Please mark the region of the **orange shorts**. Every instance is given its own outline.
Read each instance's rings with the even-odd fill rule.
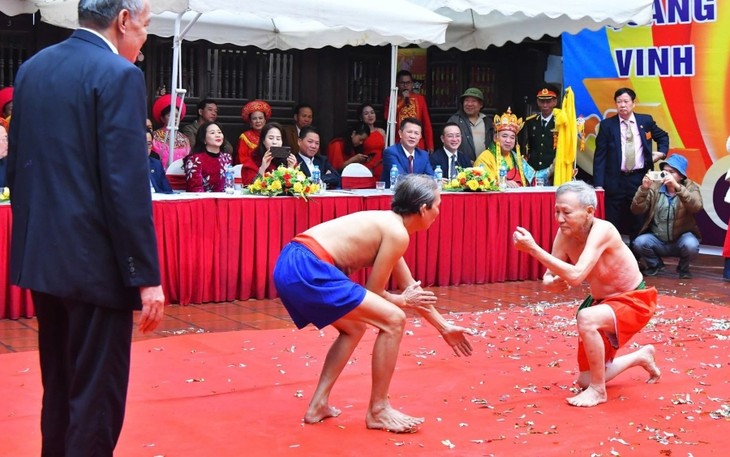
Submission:
[[[655,287],[630,291],[602,300],[596,300],[591,306],[602,304],[610,306],[614,314],[614,332],[601,332],[604,343],[606,363],[613,361],[618,349],[624,345],[649,322],[655,311],[657,300],[657,291]],[[583,342],[579,337],[578,356],[579,369],[581,372],[590,370]]]

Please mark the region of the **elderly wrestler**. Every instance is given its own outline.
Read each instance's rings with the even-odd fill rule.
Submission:
[[[559,228],[550,254],[541,248],[526,229],[518,226],[513,236],[515,246],[518,250],[529,253],[547,268],[542,282],[552,290],[560,292],[579,285],[585,280],[589,283],[591,294],[580,307],[577,314],[577,324],[579,335],[578,358],[580,373],[576,382],[583,392],[566,400],[573,406],[590,407],[607,401],[606,383],[627,369],[636,366],[644,368],[649,375],[647,383],[655,383],[661,376],[654,360],[655,349],[649,344],[634,352],[615,358],[616,352],[647,324],[655,311],[657,292],[653,286],[647,289],[632,253],[612,224],[594,216],[597,200],[594,188],[581,181],[573,181],[561,185],[556,192],[555,213]]]
[[[440,195],[434,180],[429,176],[409,175],[399,183],[391,204],[391,210],[358,212],[322,223],[298,235],[282,251],[274,271],[274,282],[283,302],[296,325],[301,329],[310,323],[320,328],[331,324],[339,333],[327,355],[319,381],[304,418],[305,423],[315,423],[338,415],[342,412],[329,404],[330,391],[370,324],[379,329],[372,353],[372,389],[366,417],[366,427],[394,432],[414,432],[425,419],[408,416],[391,406],[388,393],[405,327],[406,318],[405,309],[414,309],[438,330],[457,355],[472,355],[472,346],[465,336],[467,329],[449,323],[434,307],[436,296],[420,287],[420,282],[414,280],[403,258],[412,234],[429,228],[439,213]],[[349,279],[348,275],[365,267],[373,267],[365,288]],[[387,291],[386,286],[391,274],[401,289],[401,294]]]

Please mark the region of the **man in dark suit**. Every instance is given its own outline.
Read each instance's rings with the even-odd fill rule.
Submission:
[[[665,158],[669,148],[669,138],[667,132],[658,127],[651,116],[634,113],[636,93],[631,88],[620,88],[614,94],[618,115],[604,119],[600,124],[597,136],[593,167],[593,186],[605,188],[606,217],[620,232],[629,236],[630,242],[637,236],[642,223],[641,217],[632,214],[630,210],[632,199],[646,172],[654,167],[654,163]],[[657,142],[657,151],[653,152],[651,140]]]
[[[435,176],[429,160],[429,153],[417,147],[422,135],[422,127],[420,122],[415,118],[406,118],[401,121],[399,132],[400,142],[390,146],[383,151],[383,174],[381,180],[386,183],[386,187],[390,187],[390,171],[393,165],[397,166],[399,175],[403,175],[413,173]]]
[[[144,75],[133,63],[146,39],[150,12],[149,0],[81,0],[78,7],[80,28],[64,41],[41,51],[21,66],[16,77],[8,169],[13,218],[10,271],[11,283],[31,290],[38,321],[39,353],[43,388],[41,423],[43,456],[111,456],[122,428],[129,375],[133,310],[142,308],[138,326],[143,333],[153,330],[163,317],[164,305],[151,203],[148,161],[145,145],[146,101]]]
[[[326,185],[328,190],[341,187],[341,177],[334,166],[328,160],[325,156],[318,154],[320,147],[320,137],[318,132],[313,126],[306,126],[301,129],[298,143],[299,151],[296,156],[300,169],[307,177],[311,177],[311,172],[314,168],[314,166],[318,166],[320,171],[320,178]]]
[[[299,151],[299,146],[298,141],[300,137],[300,133],[303,128],[312,125],[313,119],[313,109],[310,105],[303,103],[296,105],[293,112],[294,125],[287,125],[283,127],[284,144],[291,148],[292,153],[296,155]]]
[[[457,167],[464,168],[471,167],[471,161],[460,149],[462,142],[462,134],[458,123],[452,122],[448,122],[442,129],[441,139],[443,146],[432,153],[429,158],[431,166],[435,171],[437,166],[440,166],[443,173],[443,177],[447,179],[452,179],[456,177]]]

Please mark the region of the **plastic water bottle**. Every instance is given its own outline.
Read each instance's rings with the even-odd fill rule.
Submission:
[[[499,186],[500,190],[505,190],[507,187],[506,177],[507,175],[507,168],[506,166],[503,162],[500,166],[499,171]]]
[[[320,169],[318,165],[314,165],[313,169],[311,173],[311,179],[314,184],[318,184],[319,186],[321,179],[321,173]]]
[[[438,188],[442,190],[443,180],[443,173],[442,169],[440,165],[436,165],[436,167],[434,171],[434,178],[437,182]]]
[[[391,190],[395,190],[399,174],[397,165],[393,164],[390,171],[390,186]]]
[[[235,189],[234,182],[234,173],[232,165],[226,165],[224,172],[225,179],[224,190],[226,194],[234,194]]]

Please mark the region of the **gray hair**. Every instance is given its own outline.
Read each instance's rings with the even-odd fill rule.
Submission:
[[[582,181],[569,181],[559,186],[556,192],[556,199],[565,193],[573,193],[577,195],[580,204],[583,208],[590,206],[597,208],[597,196],[594,188],[588,184]]]
[[[409,174],[398,180],[391,206],[392,211],[402,216],[419,213],[421,206],[425,204],[427,208],[431,208],[435,200],[438,187],[436,182],[432,177],[425,175],[413,174]]]
[[[127,9],[132,17],[135,17],[143,11],[144,5],[144,0],[79,0],[78,9],[78,14],[79,24],[83,26],[102,30],[107,29],[122,10]]]

